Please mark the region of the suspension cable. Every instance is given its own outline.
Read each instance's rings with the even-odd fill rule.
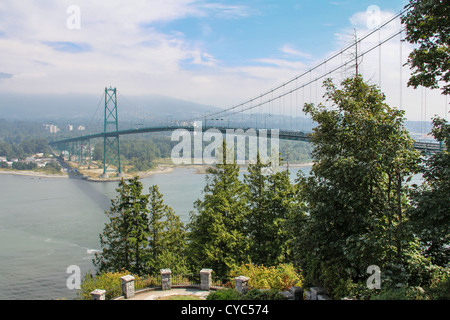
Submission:
[[[335,58],[367,38],[373,34],[377,32],[396,19],[401,16],[407,11],[408,11],[411,5],[409,4],[401,11],[395,15],[387,21],[371,31],[367,34],[355,42],[336,53],[322,62],[299,75],[285,82],[280,85],[269,90],[257,96],[238,104],[224,110],[219,111],[206,115],[209,117],[224,113],[236,109],[245,105],[253,102],[256,100],[266,96],[282,88],[313,71]],[[199,120],[201,118],[194,118],[187,121]],[[386,41],[381,42],[380,40],[379,46]],[[250,110],[248,108],[244,110]]]

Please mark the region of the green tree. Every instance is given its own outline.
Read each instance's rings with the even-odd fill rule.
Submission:
[[[366,277],[366,270],[369,265],[377,265],[381,268],[387,268],[390,264],[401,262],[407,234],[402,229],[406,204],[405,182],[414,171],[418,155],[413,149],[413,142],[403,124],[403,112],[390,107],[384,102],[385,97],[376,86],[367,85],[360,76],[344,80],[341,90],[328,79],[324,84],[326,91],[325,98],[333,103],[333,109],[329,110],[323,105],[306,104],[304,109],[318,125],[314,130],[312,137],[314,165],[308,178],[299,174],[298,183],[299,195],[307,204],[309,214],[305,226],[301,231],[297,245],[307,278],[311,282],[320,281],[323,285],[336,286],[338,279],[358,280]]]
[[[96,255],[93,261],[99,272],[116,272],[124,269],[137,274],[142,274],[144,271],[144,258],[146,255],[146,248],[148,244],[149,227],[147,203],[149,202],[148,195],[142,195],[143,186],[136,176],[127,183],[123,178],[119,183],[118,195],[115,199],[111,200],[111,207],[109,212],[105,212],[111,220],[106,224],[103,232],[100,236],[100,243],[102,247],[102,253]]]
[[[224,161],[208,171],[204,192],[204,198],[196,201],[194,205],[199,214],[191,213],[190,224],[189,250],[193,265],[198,268],[211,268],[219,275],[226,275],[232,266],[248,260],[248,241],[246,237],[245,223],[247,216],[245,193],[245,186],[239,178],[239,167],[235,163],[225,163],[225,152],[222,152]],[[225,142],[222,150],[226,150]]]
[[[105,212],[111,220],[106,224],[103,232],[100,236],[100,241],[102,248],[102,253],[95,256],[94,263],[99,273],[108,272],[117,272],[121,270],[126,270],[138,275],[157,272],[163,268],[171,268],[174,272],[186,270],[186,266],[184,252],[186,244],[186,231],[183,224],[170,207],[164,204],[163,197],[156,185],[149,187],[150,194],[142,194],[143,186],[138,177],[134,177],[127,182],[122,179],[117,190],[119,194],[112,202],[110,212]]]
[[[433,128],[432,133],[436,139],[446,146],[446,149],[427,158],[422,168],[423,176],[424,181],[422,185],[414,188],[411,195],[412,205],[408,213],[409,222],[412,232],[420,238],[422,246],[425,250],[425,255],[431,258],[433,263],[444,267],[448,262],[450,258],[450,151],[450,124],[445,120],[437,117],[433,119]]]
[[[248,202],[249,212],[247,222],[247,231],[251,244],[250,257],[253,263],[272,266],[285,261],[287,259],[288,251],[287,243],[291,235],[286,226],[288,220],[295,213],[301,213],[295,203],[294,192],[294,188],[290,181],[289,175],[289,171],[278,171],[274,173],[266,174],[270,168],[270,163],[266,164],[262,164],[258,153],[256,164],[249,164],[248,171],[249,173],[244,177],[244,181],[247,186],[248,192]]]
[[[439,88],[442,84],[442,94],[450,94],[450,6],[447,1],[437,0],[411,0],[406,13],[402,18],[402,22],[406,27],[406,41],[419,46],[411,52],[408,62],[412,70],[412,75],[408,83],[415,88],[422,86],[429,88]]]
[[[61,166],[56,162],[48,162],[43,169],[45,172],[54,173],[52,174],[57,174],[61,172]]]
[[[244,177],[244,181],[247,187],[248,195],[248,207],[249,211],[248,218],[246,222],[247,226],[247,231],[250,242],[251,249],[250,258],[253,263],[259,264],[263,264],[267,261],[269,248],[272,239],[268,233],[267,227],[269,215],[268,209],[269,205],[269,200],[267,197],[267,177],[263,172],[263,170],[267,170],[269,166],[268,164],[262,164],[259,153],[257,153],[257,163],[248,165],[248,173]]]
[[[187,264],[185,254],[187,233],[184,225],[180,220],[179,216],[175,214],[172,208],[164,204],[163,196],[159,191],[158,186],[154,185],[149,188],[150,195],[149,200],[149,248],[147,260],[147,266],[150,273],[159,272],[160,269],[170,268],[175,273],[186,273]]]

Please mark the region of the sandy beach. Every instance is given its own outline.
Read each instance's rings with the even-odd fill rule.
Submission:
[[[6,169],[0,169],[0,174],[27,176],[37,178],[55,178],[59,179],[64,178],[76,178],[83,179],[94,182],[104,182],[117,181],[123,178],[127,179],[138,175],[141,178],[145,178],[154,175],[172,173],[176,168],[195,169],[197,174],[206,174],[208,168],[213,168],[209,165],[180,165],[160,164],[155,168],[148,171],[123,174],[123,177],[118,177],[114,174],[107,178],[101,178],[102,170],[100,169],[80,169],[78,173],[70,173],[50,174],[42,172],[32,171],[21,171]],[[289,164],[289,168],[298,168],[307,166],[311,166],[315,163],[299,163],[297,164]],[[246,172],[247,166],[242,166],[241,169]],[[286,168],[284,164],[283,168]]]

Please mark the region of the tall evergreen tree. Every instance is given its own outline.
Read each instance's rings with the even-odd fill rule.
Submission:
[[[184,225],[180,220],[179,216],[175,214],[172,208],[164,204],[163,196],[159,191],[158,186],[154,185],[149,188],[149,243],[149,247],[147,259],[147,265],[149,273],[157,273],[161,269],[170,268],[175,273],[182,273],[186,272],[186,259],[185,254],[187,233]]]
[[[100,243],[102,247],[102,252],[96,255],[93,262],[99,273],[119,271],[123,269],[138,275],[158,272],[163,268],[172,268],[174,272],[186,271],[186,260],[184,251],[186,244],[186,231],[184,225],[169,206],[164,204],[163,197],[156,185],[149,188],[150,194],[142,194],[143,186],[137,176],[127,182],[122,179],[119,183],[118,194],[116,198],[111,201],[111,209],[106,213],[110,220],[106,224],[103,232],[100,236]]]
[[[149,230],[148,225],[147,207],[148,201],[148,195],[142,195],[142,183],[136,177],[127,182],[123,179],[119,182],[118,195],[115,199],[111,200],[111,210],[105,213],[110,217],[110,222],[106,224],[103,232],[100,236],[100,243],[103,249],[101,254],[96,254],[94,261],[93,261],[99,272],[117,271],[123,269],[140,275],[144,270],[144,263],[143,259],[148,243],[147,239]]]
[[[248,173],[244,177],[244,181],[247,187],[248,195],[248,207],[249,211],[246,223],[247,225],[247,231],[251,247],[250,258],[254,264],[262,264],[266,263],[268,245],[270,245],[271,238],[267,233],[267,222],[269,214],[269,200],[267,197],[267,183],[268,177],[262,172],[270,166],[267,164],[262,164],[259,153],[258,152],[256,163],[248,165]]]
[[[294,188],[290,181],[289,175],[289,171],[280,171],[269,174],[264,174],[265,170],[270,167],[270,164],[262,164],[258,153],[256,164],[249,164],[248,171],[249,173],[243,178],[248,189],[248,202],[249,212],[247,222],[247,230],[251,246],[250,257],[253,263],[271,266],[286,261],[288,252],[287,244],[290,235],[287,228],[287,221],[291,218],[294,213],[301,213],[295,210]]]
[[[189,244],[190,255],[193,264],[198,268],[212,268],[218,275],[226,275],[233,265],[248,261],[248,241],[246,235],[245,224],[247,213],[245,194],[245,186],[239,178],[239,167],[235,162],[227,164],[225,152],[222,152],[223,162],[208,170],[204,192],[204,198],[196,201],[194,205],[199,214],[191,213]],[[226,150],[225,141],[222,150]]]

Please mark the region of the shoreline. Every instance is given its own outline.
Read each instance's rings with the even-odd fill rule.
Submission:
[[[4,169],[0,169],[0,174],[9,175],[27,176],[29,177],[49,179],[55,178],[58,179],[83,179],[92,182],[110,182],[119,181],[122,177],[117,177],[103,178],[94,176],[90,176],[82,169],[81,172],[73,174],[69,173],[53,174],[34,171],[20,171]],[[196,174],[206,174],[208,168],[213,167],[210,165],[203,165],[205,164],[197,165],[171,165],[159,164],[153,169],[148,171],[124,174],[123,178],[130,178],[135,176],[139,176],[139,178],[146,178],[155,175],[171,173],[177,169],[196,169]],[[295,163],[289,164],[289,168],[299,168],[313,165],[315,163],[309,162],[307,163]],[[243,171],[247,169],[247,164],[240,167]],[[286,164],[279,166],[286,169]]]
[[[53,174],[40,172],[27,170],[22,171],[16,170],[0,169],[0,174],[9,175],[14,175],[25,176],[41,178],[58,178],[58,179],[62,178],[66,178],[66,179],[70,178],[69,174],[65,173],[57,174]]]

